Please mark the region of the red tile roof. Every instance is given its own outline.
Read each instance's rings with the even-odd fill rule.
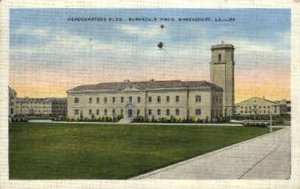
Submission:
[[[142,90],[164,89],[185,88],[183,89],[194,88],[210,88],[214,90],[222,91],[224,90],[220,87],[212,83],[205,81],[190,81],[172,80],[168,80],[166,81],[132,81],[116,82],[100,83],[93,85],[82,85],[68,90],[68,92],[90,91],[96,90],[97,91],[116,91],[121,90],[127,87],[133,87]]]

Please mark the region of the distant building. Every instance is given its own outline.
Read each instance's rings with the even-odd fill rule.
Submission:
[[[291,101],[289,99],[287,102],[286,100],[287,106],[287,114],[291,114]]]
[[[254,97],[249,99],[248,99],[236,104],[235,108],[237,109],[235,110],[237,115],[259,115],[270,114],[271,111],[272,113],[273,114],[286,114],[288,111],[287,105],[287,101],[285,100],[277,101],[273,101],[265,99],[265,98]]]
[[[21,115],[51,115],[52,111],[51,101],[49,99],[43,98],[30,98],[26,97],[24,98],[17,98],[16,103],[16,114]]]
[[[16,104],[17,94],[15,90],[10,87],[8,87],[9,89],[9,117],[13,117],[16,113]]]
[[[51,112],[52,116],[67,116],[67,98],[45,98],[51,101]]]
[[[178,80],[164,81],[153,81],[155,80],[133,82],[126,80],[123,82],[119,82],[101,83],[93,85],[84,85],[76,87],[67,91],[68,97],[68,117],[72,119],[80,119],[80,117],[87,118],[112,117],[122,116],[126,118],[136,117],[140,116],[150,118],[170,118],[172,115],[174,118],[181,119],[192,118],[205,120],[206,119],[211,120],[222,115],[223,101],[223,89],[211,83],[204,81],[182,81]]]

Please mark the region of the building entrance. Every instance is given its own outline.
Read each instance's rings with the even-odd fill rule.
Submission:
[[[131,117],[133,117],[133,110],[132,109],[128,109],[128,115],[129,119]]]

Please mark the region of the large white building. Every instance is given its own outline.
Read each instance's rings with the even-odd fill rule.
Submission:
[[[136,117],[140,116],[150,118],[163,118],[161,117],[169,118],[172,116],[179,119],[191,118],[200,119],[206,119],[210,120],[222,114],[223,102],[223,89],[211,83],[204,81],[188,81],[186,82],[178,80],[166,81],[150,81],[132,82],[127,80],[123,82],[100,83],[95,85],[85,85],[73,88],[67,91],[68,95],[68,118],[78,119],[81,117],[89,119],[103,117],[115,117],[119,116],[128,117]]]
[[[163,117],[168,118],[172,116],[179,119],[188,119],[192,118],[213,121],[217,116],[230,115],[234,113],[234,48],[231,44],[221,44],[212,46],[211,50],[212,54],[212,59],[210,66],[211,82],[203,81],[182,81],[178,80],[164,81],[157,81],[153,80],[147,81],[130,81],[101,83],[93,85],[84,85],[76,87],[67,91],[68,107],[68,117],[71,119],[96,119],[100,117],[115,117],[119,116],[128,117],[136,117],[140,116],[150,118],[159,118]]]

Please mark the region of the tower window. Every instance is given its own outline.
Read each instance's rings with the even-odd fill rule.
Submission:
[[[221,61],[221,54],[218,54],[218,61]]]

